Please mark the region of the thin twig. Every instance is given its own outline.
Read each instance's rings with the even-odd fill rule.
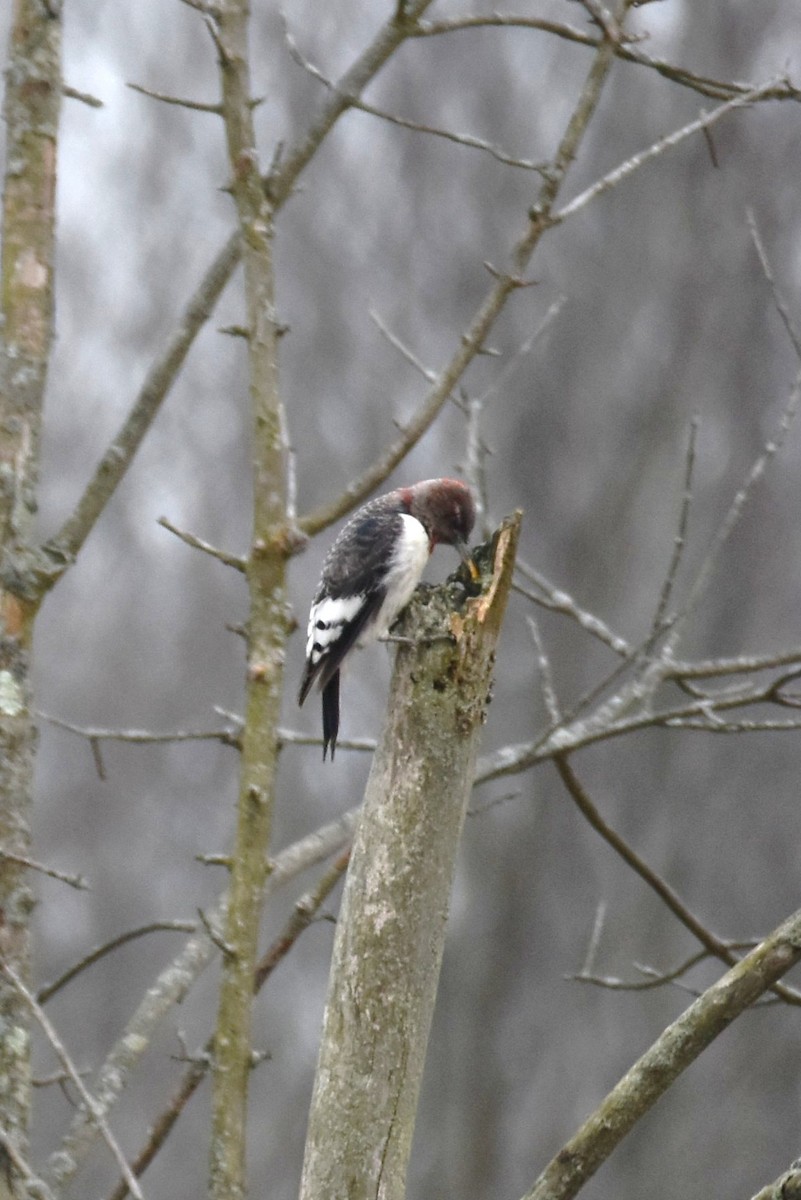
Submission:
[[[611,672],[582,697],[557,727],[551,726],[540,735],[532,749],[559,754],[610,736],[618,736],[635,728],[666,722],[671,719],[697,715],[692,709],[654,715],[649,710],[655,691],[673,672],[674,652],[685,626],[707,591],[723,548],[737,525],[756,484],[763,475],[768,464],[782,446],[791,426],[801,400],[801,369],[779,419],[774,437],[765,443],[733,500],[698,570],[685,600],[679,610],[654,631]],[[608,691],[624,673],[633,668],[633,676],[588,716],[582,716],[602,693]],[[736,697],[714,701],[714,708],[727,707],[748,701]],[[705,717],[711,709],[711,703],[704,697],[696,711]],[[754,702],[765,702],[763,690],[748,697]],[[632,711],[636,713],[632,722],[625,715]]]
[[[478,398],[482,404],[497,396],[517,371],[535,346],[544,336],[566,305],[568,297],[560,295],[549,306],[545,314],[533,331],[519,346],[507,360],[487,388]]]
[[[246,571],[246,560],[238,556],[232,555],[217,548],[193,534],[177,527],[165,517],[160,516],[157,523],[173,534],[190,547],[197,549],[220,561],[224,564],[242,573]]]
[[[556,725],[561,721],[561,709],[556,692],[550,662],[544,647],[538,624],[533,617],[529,616],[527,621],[536,649],[541,690],[547,713],[551,722]]]
[[[655,142],[646,149],[634,155],[587,188],[562,208],[551,215],[551,224],[560,224],[582,209],[593,200],[615,187],[646,163],[675,147],[693,135],[711,126],[731,112],[772,96],[778,81],[772,80],[742,95],[737,96]]]
[[[572,981],[590,983],[612,990],[630,991],[651,990],[673,982],[693,967],[712,956],[706,948],[695,953],[670,972],[657,972],[650,968],[635,964],[636,969],[649,976],[646,980],[628,981],[612,976],[600,976],[592,973],[592,964],[586,964],[579,973],[565,977]]]
[[[62,84],[62,93],[64,97],[76,100],[93,108],[100,108],[104,107],[104,102],[97,97],[84,91],[79,90],[66,84]]]
[[[631,655],[632,649],[627,641],[611,630],[599,617],[578,605],[571,595],[555,585],[542,573],[518,557],[516,570],[541,590],[544,595],[538,596],[517,583],[513,585],[515,590],[542,607],[569,616],[586,632],[597,639],[619,656],[627,658]]]
[[[788,305],[778,287],[759,230],[753,210],[749,207],[746,212],[749,229],[765,278],[770,288],[774,304],[794,348],[797,358],[801,362],[801,335],[791,315]]]
[[[190,741],[216,741],[228,746],[238,747],[239,742],[238,734],[226,729],[210,730],[180,730],[164,732],[136,729],[116,729],[103,727],[81,726],[38,710],[37,716],[50,724],[93,742],[114,741],[135,744],[159,744]]]
[[[194,111],[214,114],[220,116],[223,108],[219,102],[211,103],[191,100],[153,90],[129,81],[126,86],[130,89],[147,97],[169,105],[177,106]]]
[[[673,914],[713,956],[731,967],[740,961],[728,942],[715,935],[695,916],[678,895],[633,849],[603,818],[578,779],[570,764],[566,755],[555,755],[554,765],[569,794],[584,817],[590,824],[615,851],[656,894]],[[801,1006],[801,993],[777,983],[772,990],[788,1003]]]
[[[129,1190],[136,1200],[143,1200],[142,1193],[122,1151],[106,1122],[103,1108],[89,1092],[64,1045],[43,1009],[12,967],[3,960],[0,969],[24,1000],[79,1094],[88,1118],[96,1127],[106,1144],[126,1181]]]
[[[693,703],[678,707],[653,711],[644,708],[632,716],[615,717],[608,712],[601,718],[595,716],[583,722],[575,722],[571,712],[557,725],[551,725],[533,741],[507,745],[478,761],[474,779],[476,785],[526,770],[559,755],[648,728],[683,729],[712,733],[790,731],[801,727],[801,721],[768,719],[730,721],[720,714],[734,709],[769,703],[783,703],[775,693],[774,685],[770,682],[761,687],[743,684],[713,695],[698,696]],[[713,676],[711,664],[704,664]]]
[[[376,310],[371,308],[369,312],[369,316],[385,338],[402,356],[410,364],[430,383],[434,383],[437,377],[436,372],[424,365],[404,342],[395,333],[391,331]]]
[[[595,50],[599,44],[598,36],[571,25],[527,16],[493,14],[486,16],[460,17],[433,22],[420,21],[413,36],[428,37],[488,27],[523,28],[544,32]],[[669,62],[651,57],[640,48],[621,41],[616,47],[616,54],[625,61],[651,69],[674,82],[713,99],[726,100],[753,90],[753,85],[732,81],[725,81],[699,75]],[[787,81],[780,81],[770,99],[798,101],[801,97],[800,91]]]
[[[78,890],[91,890],[90,884],[82,875],[68,874],[40,863],[25,856],[0,849],[0,858],[13,862],[64,883]]]
[[[489,451],[481,432],[481,421],[483,410],[483,400],[477,397],[468,397],[463,405],[466,427],[464,476],[472,491],[476,502],[476,527],[483,541],[491,536],[493,527],[489,514],[489,507],[486,468],[486,459]]]
[[[721,721],[696,717],[681,718],[677,717],[664,722],[668,727],[714,734],[733,734],[795,731],[801,728],[801,720],[761,720]]]
[[[175,920],[171,921],[152,922],[126,932],[117,936],[101,946],[94,949],[72,966],[52,983],[44,985],[37,993],[38,1002],[43,1006],[78,975],[113,951],[132,941],[155,932],[174,932],[193,933],[197,927],[194,922]]]
[[[496,808],[520,797],[521,792],[518,788],[517,790],[504,793],[485,802],[473,805],[467,809],[466,816],[471,818],[474,817],[482,816]],[[529,819],[531,815],[529,811]]]
[[[774,435],[764,445],[748,473],[742,486],[738,489],[724,518],[700,567],[686,599],[674,621],[669,640],[671,652],[678,639],[679,633],[706,593],[723,549],[737,525],[756,485],[762,477],[769,463],[782,447],[796,415],[801,397],[801,370],[799,370],[788,399],[781,413]]]
[[[542,174],[545,168],[543,163],[537,163],[510,154],[487,141],[469,134],[461,134],[396,115],[369,103],[359,96],[351,95],[344,96],[352,108],[404,129],[437,137],[470,148],[486,152],[502,164]],[[289,27],[286,15],[282,13],[286,45],[293,60],[312,77],[331,91],[335,91],[338,85],[328,77],[302,53]]]
[[[652,632],[656,633],[662,628],[670,603],[678,571],[686,544],[689,517],[693,498],[692,485],[696,454],[696,445],[700,419],[695,415],[690,424],[685,464],[684,484],[678,526],[673,545],[673,551],[661,592],[652,624]]]
[[[784,650],[772,652],[761,655],[744,655],[701,660],[694,662],[676,660],[672,665],[666,678],[691,680],[696,679],[710,679],[735,675],[755,673],[794,664],[801,664],[801,646],[794,646]]]
[[[279,744],[284,745],[307,746],[322,746],[322,738],[318,736],[304,733],[283,728],[279,728],[278,733]],[[350,738],[352,739],[337,740],[337,750],[341,749],[362,752],[373,752],[376,747],[376,740],[372,738]]]
[[[584,977],[592,971],[596,959],[605,920],[607,907],[604,901],[599,901],[597,906],[590,938],[588,944],[585,960],[580,973],[580,977]]]

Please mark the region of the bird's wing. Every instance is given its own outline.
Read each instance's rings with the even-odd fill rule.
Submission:
[[[369,594],[358,596],[360,603],[355,615],[334,626],[327,620],[328,628],[326,632],[331,632],[333,628],[337,628],[337,636],[316,656],[313,651],[307,658],[298,698],[298,704],[302,705],[313,683],[317,680],[320,689],[324,689],[334,674],[339,670],[346,655],[354,645],[365,628],[380,609],[384,598],[384,590],[380,587]],[[336,602],[328,598],[324,603],[332,607]]]
[[[379,612],[386,595],[385,579],[395,552],[400,516],[397,512],[373,511],[369,505],[345,526],[325,560],[320,585],[313,601],[309,623],[306,664],[297,700],[301,706],[316,679],[323,690],[360,636]]]

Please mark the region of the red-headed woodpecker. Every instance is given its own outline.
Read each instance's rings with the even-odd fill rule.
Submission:
[[[323,759],[329,746],[334,757],[339,725],[339,685],[341,664],[353,647],[365,645],[385,635],[414,592],[431,552],[438,543],[453,545],[476,574],[466,546],[475,521],[475,503],[468,487],[457,479],[441,478],[399,488],[362,506],[343,528],[327,555],[309,616],[305,668],[297,700],[301,706],[315,680],[322,693]]]

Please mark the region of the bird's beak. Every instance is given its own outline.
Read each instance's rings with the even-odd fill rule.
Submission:
[[[481,577],[480,572],[470,553],[466,542],[460,540],[455,543],[458,552],[463,562],[467,568],[474,583],[478,583]]]

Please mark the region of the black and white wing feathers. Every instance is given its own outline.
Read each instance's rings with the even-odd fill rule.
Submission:
[[[344,658],[375,620],[381,610],[387,595],[386,581],[392,563],[403,518],[397,510],[388,511],[383,497],[359,511],[344,528],[330,550],[323,565],[321,580],[311,606],[308,629],[305,668],[299,692],[299,704],[303,703],[315,680],[323,690],[339,669]]]

